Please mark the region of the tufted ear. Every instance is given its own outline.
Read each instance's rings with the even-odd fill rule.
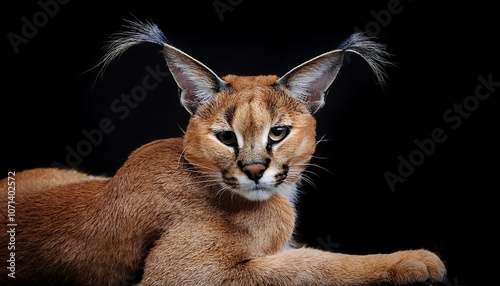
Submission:
[[[148,42],[163,46],[163,52],[168,67],[179,88],[181,103],[191,115],[195,114],[201,104],[213,100],[220,91],[229,85],[203,64],[185,53],[169,44],[163,33],[156,24],[145,22],[125,20],[127,24],[123,26],[127,29],[123,32],[113,34],[105,49],[106,53],[101,59],[97,66],[101,66],[101,75],[109,63],[131,47],[141,43]]]
[[[386,58],[389,54],[385,50],[385,46],[375,42],[369,38],[360,33],[355,33],[342,43],[338,49],[325,53],[305,62],[291,70],[280,78],[276,83],[289,90],[296,99],[306,104],[312,114],[314,113],[324,105],[326,96],[328,89],[335,79],[342,65],[345,52],[353,52],[363,57],[372,69],[379,83],[384,84],[386,75],[383,66],[390,64]]]

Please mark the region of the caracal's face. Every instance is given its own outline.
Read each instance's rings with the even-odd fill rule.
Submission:
[[[223,78],[231,87],[224,90],[211,102],[203,105],[191,119],[185,135],[185,156],[195,169],[202,174],[204,178],[220,186],[220,191],[231,191],[251,200],[267,200],[277,192],[289,197],[293,197],[296,183],[300,180],[301,174],[309,162],[315,149],[315,120],[305,105],[295,99],[281,86],[273,85],[278,78],[274,76],[244,77],[227,76]]]

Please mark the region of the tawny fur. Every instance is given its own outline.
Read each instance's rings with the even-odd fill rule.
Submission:
[[[49,168],[20,171],[15,173],[16,191],[16,268],[15,279],[9,278],[7,267],[0,267],[0,281],[3,286],[9,283],[32,285],[124,285],[141,276],[140,285],[387,285],[401,285],[429,281],[443,281],[446,269],[438,256],[428,250],[408,250],[388,254],[352,255],[333,253],[305,247],[289,249],[295,225],[294,192],[300,185],[301,176],[315,150],[315,120],[312,114],[321,104],[303,102],[291,93],[277,76],[245,77],[230,75],[219,79],[227,86],[210,99],[198,104],[186,101],[185,106],[192,114],[184,137],[154,141],[135,150],[111,178],[91,176],[72,170]],[[258,189],[263,194],[254,198],[247,194],[254,191],[240,187],[241,182],[247,182],[257,166],[273,173],[277,188]],[[276,125],[292,127],[285,140],[267,147],[262,131]],[[228,129],[233,130],[244,138],[244,145],[229,147],[219,142],[213,132]],[[182,89],[186,84],[175,70],[175,63],[168,65]],[[4,249],[0,253],[0,261],[6,262],[9,252]],[[4,227],[1,244],[7,245],[9,238]],[[7,178],[0,181],[1,190],[7,190]],[[7,203],[7,192],[1,191],[2,205]],[[213,80],[212,75],[202,76],[201,80]],[[3,206],[0,211],[7,219],[7,211]]]

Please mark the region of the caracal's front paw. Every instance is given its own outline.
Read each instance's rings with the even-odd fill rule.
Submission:
[[[444,282],[446,273],[446,269],[444,264],[440,258],[435,254],[426,250],[411,250],[409,251],[403,251],[395,253],[397,261],[389,270],[389,282],[396,285],[403,285],[415,283],[436,282]]]

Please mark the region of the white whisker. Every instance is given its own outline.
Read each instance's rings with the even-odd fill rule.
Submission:
[[[209,184],[205,186],[214,186],[219,184],[220,182],[221,184],[221,180],[217,179],[214,179],[210,180],[201,180],[194,182],[197,184],[201,184],[211,183],[213,184]]]
[[[316,184],[315,184],[314,180],[313,180],[308,176],[303,174],[301,178],[301,180],[312,186],[313,188],[317,188]]]
[[[177,163],[177,168],[183,163],[182,160],[183,157],[184,159],[184,153],[187,147],[187,145],[182,151],[179,156]]]
[[[320,176],[315,172],[310,170],[308,170],[307,169],[303,171],[303,176],[304,174],[305,173],[310,174],[315,176],[318,177]]]
[[[306,167],[303,169],[307,172],[312,172],[306,168],[308,168],[311,167],[320,169],[324,171],[328,172],[328,173],[333,175],[333,173],[329,170],[324,167],[321,166],[315,163],[298,163],[290,166],[290,168],[297,167]]]
[[[228,187],[224,186],[216,192],[215,197],[219,196],[219,203],[221,203],[222,196],[224,192],[229,191],[231,190]],[[234,192],[231,192],[231,201],[233,201]]]
[[[187,166],[189,170],[193,170],[188,167],[194,167],[198,170],[197,171],[203,172],[203,170],[207,170],[207,172],[219,173],[221,171],[216,169],[210,168],[200,164],[196,164],[188,162],[185,162],[181,164],[183,164]]]
[[[324,160],[331,159],[328,157],[322,157],[315,155],[313,155],[312,158],[317,159]]]
[[[324,134],[320,139],[316,141],[316,146],[320,143],[330,141],[330,139],[325,138],[326,134]]]

